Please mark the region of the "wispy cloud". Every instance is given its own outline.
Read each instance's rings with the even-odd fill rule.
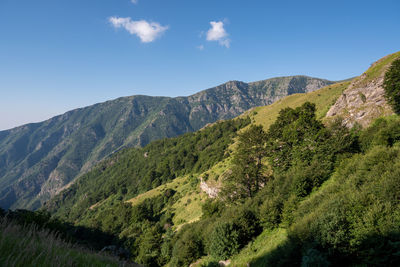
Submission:
[[[156,39],[160,37],[169,27],[167,26],[163,26],[156,22],[149,22],[145,20],[134,21],[129,17],[124,18],[120,17],[110,17],[109,22],[116,28],[123,28],[133,35],[137,35],[143,43],[147,43],[152,42]]]
[[[196,47],[197,49],[201,51],[204,50],[204,45],[200,45]]]
[[[211,27],[207,32],[206,36],[206,40],[209,41],[218,41],[220,45],[229,48],[231,40],[228,38],[228,34],[224,28],[224,22],[220,21],[211,21],[210,23]]]
[[[130,1],[134,4],[137,4],[138,2],[138,0],[132,0]]]

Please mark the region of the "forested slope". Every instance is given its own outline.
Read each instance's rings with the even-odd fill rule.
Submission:
[[[25,208],[36,209],[81,174],[86,173],[93,165],[125,147],[143,146],[154,140],[171,137],[198,130],[207,124],[222,119],[230,119],[253,107],[267,105],[285,96],[295,93],[313,91],[334,82],[303,76],[292,76],[275,78],[251,83],[231,81],[186,97],[166,97],[136,96],[124,97],[83,108],[74,110],[40,123],[29,124],[9,130],[0,132],[0,208]]]
[[[220,260],[230,260],[233,266],[351,266],[394,266],[400,264],[399,250],[400,246],[399,166],[400,120],[397,114],[376,119],[372,125],[358,124],[350,128],[345,117],[325,118],[325,114],[350,84],[360,83],[364,78],[329,86],[308,94],[295,94],[266,107],[251,110],[240,118],[215,124],[196,133],[152,143],[142,149],[126,150],[97,166],[96,170],[83,176],[73,185],[48,203],[46,207],[58,218],[83,226],[98,229],[121,239],[136,261],[147,266],[188,266],[193,263],[199,266],[216,266]],[[390,61],[380,65],[384,74],[396,56]]]

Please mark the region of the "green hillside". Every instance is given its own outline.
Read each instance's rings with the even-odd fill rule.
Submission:
[[[323,264],[328,262],[345,266],[368,263],[373,260],[378,260],[380,264],[396,264],[400,260],[390,254],[397,251],[399,212],[397,197],[399,151],[395,142],[400,139],[400,120],[397,116],[378,121],[367,130],[353,134],[344,128],[325,128],[315,120],[308,121],[316,126],[316,132],[297,144],[295,152],[286,160],[292,163],[283,169],[278,164],[267,185],[250,198],[246,197],[233,202],[207,200],[198,188],[198,181],[192,175],[184,176],[131,199],[118,201],[113,195],[103,202],[80,211],[78,216],[72,212],[64,217],[62,208],[55,214],[65,219],[71,216],[79,224],[94,227],[126,239],[137,261],[149,266],[165,265],[169,260],[172,266],[185,266],[199,258],[204,264],[230,258],[235,266],[246,266],[250,262],[252,266],[264,266],[299,265],[308,260],[313,264]],[[304,152],[304,148],[309,146],[309,137],[327,135],[311,142],[320,142],[319,150]],[[375,251],[368,250],[371,244],[382,249]],[[296,111],[300,113],[308,106],[303,106]],[[297,163],[297,157],[301,157],[303,161]],[[292,122],[285,127],[291,128]],[[325,224],[331,221],[335,224]]]
[[[76,243],[66,239],[65,232],[60,232],[61,227],[55,228],[56,223],[51,221],[43,220],[45,216],[41,216],[41,214],[34,215],[33,213],[19,211],[6,213],[0,209],[0,262],[2,266],[75,266],[80,266],[84,267],[89,266],[125,266],[140,267],[136,263],[121,259],[109,253],[105,252],[100,253],[81,244]]]
[[[303,76],[293,76],[276,78],[252,83],[233,81],[200,92],[191,96],[174,98],[164,97],[136,96],[124,97],[87,107],[74,110],[40,123],[30,124],[0,132],[0,208],[25,208],[36,209],[79,176],[85,173],[101,160],[126,147],[143,146],[154,140],[171,137],[198,130],[208,124],[221,119],[230,119],[253,107],[267,105],[289,94],[312,91],[334,82]]]
[[[294,108],[300,106],[306,102],[311,102],[316,105],[317,113],[316,111],[317,118],[322,119],[326,114],[330,106],[334,104],[336,100],[349,85],[352,82],[348,81],[346,82],[342,82],[328,86],[322,88],[313,92],[300,94],[295,94],[284,98],[278,101],[271,105],[260,107],[255,108],[244,114],[248,114],[253,117],[255,123],[263,125],[265,129],[268,129],[271,124],[275,121],[279,114],[280,110],[289,107]]]
[[[359,84],[360,79],[327,86],[311,93],[291,95],[271,105],[252,109],[236,119],[213,124],[197,132],[170,139],[153,142],[143,148],[127,149],[96,166],[94,170],[80,177],[77,181],[46,204],[46,208],[57,218],[77,225],[96,229],[120,239],[131,252],[134,260],[147,266],[217,266],[221,260],[229,260],[232,266],[330,266],[396,266],[400,264],[400,204],[398,200],[400,155],[400,118],[396,115],[377,119],[367,128],[355,127],[350,129],[342,125],[344,118],[325,118],[326,113],[347,88]],[[390,60],[384,64],[374,64],[368,74],[386,71]],[[213,192],[217,192],[218,198],[208,197]]]

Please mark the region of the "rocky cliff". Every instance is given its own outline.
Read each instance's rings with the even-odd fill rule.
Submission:
[[[353,80],[349,87],[348,87],[329,110],[326,116],[327,120],[334,117],[339,117],[343,118],[343,123],[348,127],[353,127],[356,123],[364,127],[368,126],[372,121],[378,117],[392,114],[393,112],[391,108],[387,103],[384,96],[385,92],[382,86],[385,72],[395,58],[400,57],[400,53],[396,53],[387,56],[372,64],[368,70],[360,76]]]

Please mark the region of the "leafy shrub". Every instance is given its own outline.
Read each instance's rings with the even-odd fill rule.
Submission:
[[[224,208],[224,204],[220,201],[211,199],[207,199],[202,205],[202,217],[203,219],[211,217],[214,215],[220,215],[222,211]]]
[[[259,209],[260,217],[264,227],[268,229],[271,229],[277,227],[281,221],[282,208],[283,208],[282,200],[281,197],[283,196],[279,195],[275,197],[268,198],[263,202]]]
[[[188,266],[201,256],[203,253],[203,244],[200,235],[190,227],[187,227],[176,242],[173,248],[171,266],[175,266],[177,267],[184,266]]]
[[[149,267],[158,266],[161,260],[159,258],[161,255],[161,241],[162,243],[161,231],[158,227],[154,226],[145,230],[143,235],[140,236],[139,247],[138,255],[136,259],[142,264]]]
[[[224,260],[238,252],[240,247],[240,231],[236,225],[232,222],[224,222],[216,224],[215,228],[210,237],[209,244],[209,250],[210,254],[217,259],[222,259]]]
[[[304,253],[302,258],[301,267],[326,267],[330,266],[330,262],[327,259],[326,255],[320,252],[320,251],[313,248],[310,248]]]

